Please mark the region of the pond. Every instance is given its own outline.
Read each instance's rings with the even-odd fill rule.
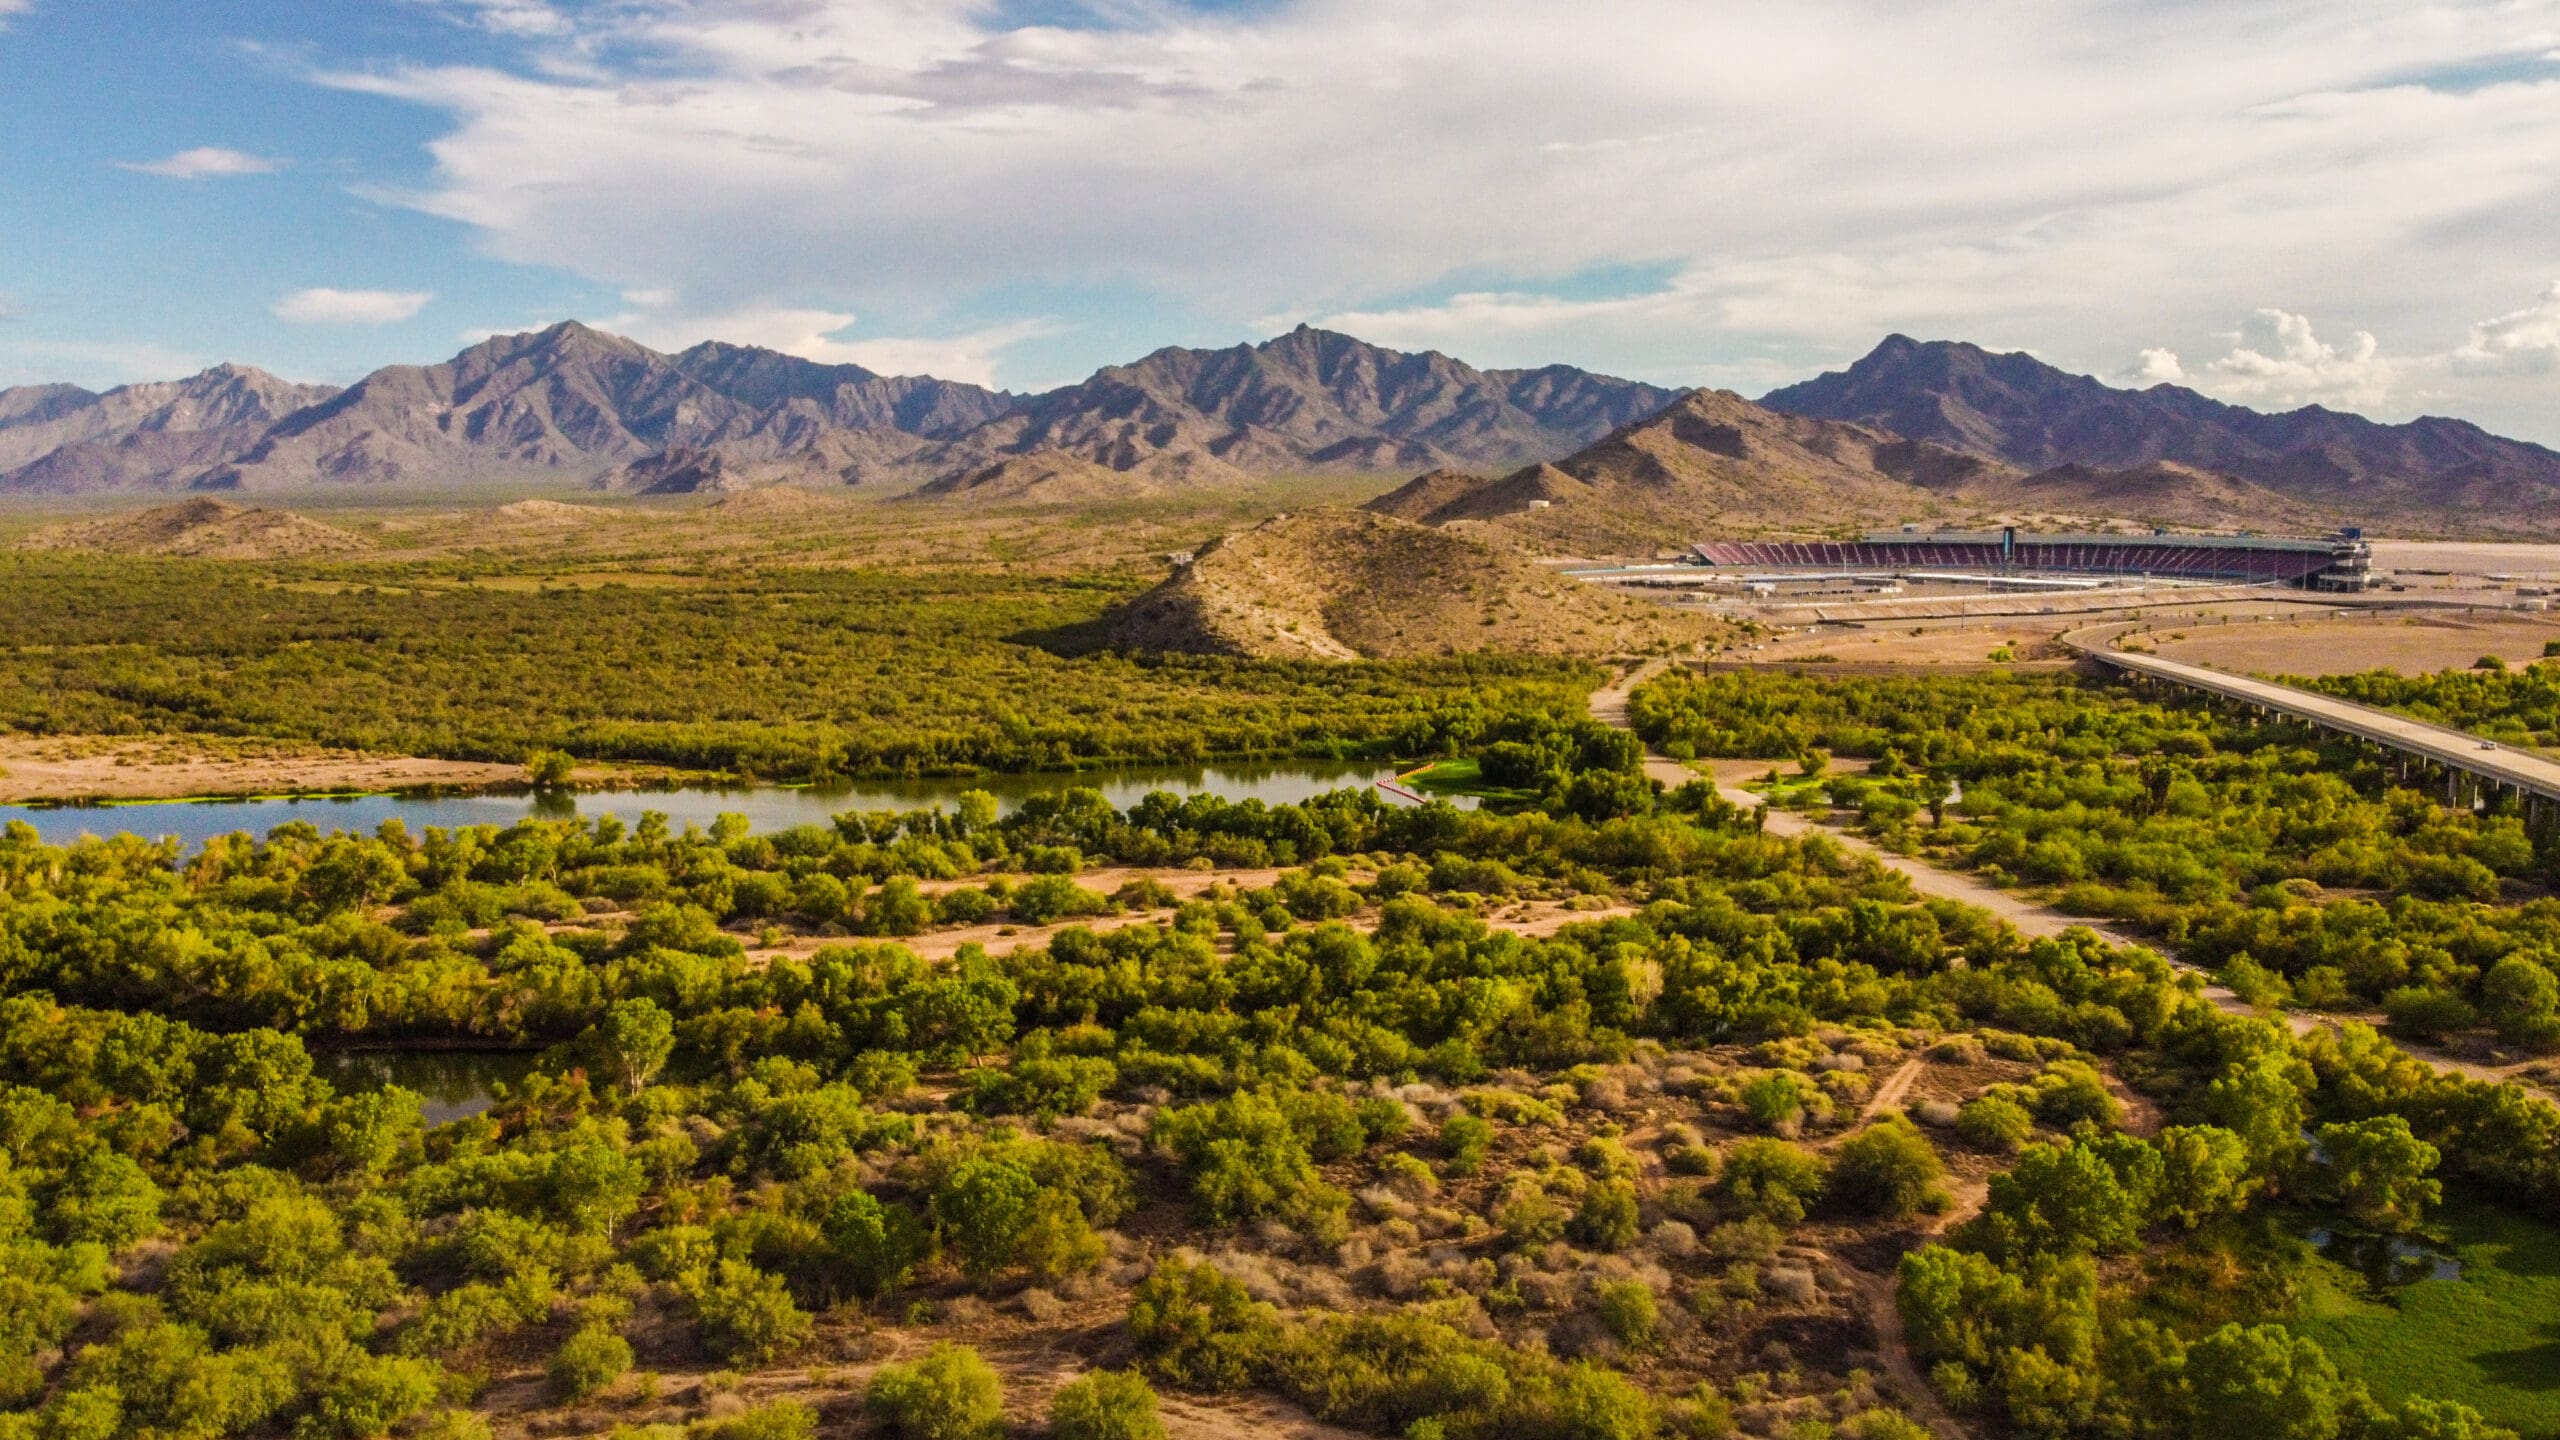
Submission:
[[[2324,1258],[2360,1276],[2376,1295],[2427,1280],[2459,1280],[2463,1267],[2450,1249],[2420,1236],[2314,1225],[2302,1229],[2303,1238]]]
[[[491,1108],[497,1085],[517,1085],[533,1072],[537,1052],[448,1049],[314,1051],[312,1057],[315,1071],[342,1093],[365,1093],[396,1085],[420,1094],[424,1119],[432,1126],[467,1117]]]
[[[1117,807],[1126,808],[1152,791],[1259,799],[1270,805],[1298,802],[1332,790],[1365,787],[1396,774],[1396,767],[1375,762],[1305,760],[1265,763],[1097,768],[1083,771],[855,782],[820,787],[703,787],[585,792],[557,795],[370,795],[354,797],[152,802],[88,806],[0,806],[0,824],[24,820],[49,843],[63,844],[87,835],[174,836],[190,846],[236,831],[262,836],[278,825],[304,820],[321,830],[371,831],[388,818],[400,818],[414,835],[428,826],[508,825],[524,818],[616,815],[629,824],[651,809],[667,815],[675,825],[708,824],[721,813],[743,813],[757,832],[828,821],[840,812],[954,806],[965,791],[986,790],[1008,812],[1030,796],[1076,787],[1097,788]],[[1472,799],[1452,802],[1471,809]]]

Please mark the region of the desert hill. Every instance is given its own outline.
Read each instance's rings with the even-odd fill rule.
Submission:
[[[1879,522],[1940,515],[1964,486],[2009,472],[1989,462],[1865,427],[1777,414],[1726,392],[1699,391],[1563,460],[1467,485],[1462,476],[1426,476],[1370,504],[1371,510],[1437,525],[1473,523],[1546,548],[1582,553],[1627,553],[1680,545],[1710,534],[1795,529],[1848,520]]]
[[[2170,526],[2278,528],[2318,531],[2340,523],[2337,513],[2299,501],[2262,486],[2172,462],[2158,461],[2124,469],[2107,469],[2070,463],[2023,475],[2004,471],[1989,472],[1962,487],[1961,496],[1973,505],[2006,512],[2039,512],[2080,516],[2102,516]]]
[[[1127,470],[1118,470],[1066,450],[1043,449],[995,461],[979,468],[926,483],[910,494],[914,500],[965,500],[976,503],[1098,504],[1194,491],[1233,490],[1250,482],[1248,474],[1202,452],[1170,451],[1148,456]]]
[[[1597,655],[1652,650],[1701,638],[1707,623],[1651,603],[1610,593],[1569,578],[1498,541],[1351,509],[1323,508],[1283,515],[1210,543],[1176,575],[1111,617],[1105,641],[1118,647],[1275,658],[1401,658],[1482,651]]]
[[[291,559],[345,554],[373,548],[367,539],[287,511],[240,506],[209,497],[197,497],[170,505],[49,529],[26,539],[21,548],[89,550],[120,554],[223,559]]]
[[[2436,522],[2465,511],[2516,523],[2549,525],[2560,491],[2560,452],[2495,436],[2468,422],[2432,417],[2392,426],[2315,406],[2272,415],[2220,402],[2168,383],[2138,391],[2115,388],[2018,353],[1996,354],[1966,343],[1920,342],[1896,334],[1847,369],[1771,392],[1761,403],[1790,414],[1859,423],[2036,471],[2071,465],[2130,472],[2161,461],[2232,477],[2306,505],[2362,519],[2401,516]]]

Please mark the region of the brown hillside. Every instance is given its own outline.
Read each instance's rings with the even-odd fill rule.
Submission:
[[[2239,525],[2301,529],[2319,529],[2338,522],[2336,514],[2240,479],[2170,462],[2158,461],[2124,470],[2074,464],[2056,466],[2027,475],[1998,474],[1965,486],[1963,496],[1979,505],[2010,510],[2100,516],[2169,525],[2216,527]]]
[[[1444,501],[1431,513],[1435,523],[1478,521],[1543,547],[1585,552],[1638,552],[1712,535],[1928,518],[1949,510],[1948,493],[2005,471],[1997,464],[1856,425],[1776,414],[1725,392],[1699,391],[1551,466],[1531,466]]]
[[[913,499],[1056,504],[1104,502],[1203,490],[1231,489],[1247,483],[1247,476],[1205,453],[1177,452],[1146,456],[1124,470],[1063,450],[1045,449],[1006,458],[962,474],[931,482],[913,491]]]
[[[1276,658],[1387,659],[1483,651],[1597,655],[1658,650],[1704,637],[1707,623],[1657,605],[1601,591],[1543,567],[1507,544],[1363,511],[1325,508],[1283,515],[1211,543],[1176,576],[1134,602],[1108,624],[1107,641],[1120,647]]]
[[[287,559],[343,554],[372,548],[369,540],[287,511],[245,507],[207,497],[43,531],[23,542],[22,548],[91,550],[111,553],[226,559]]]
[[[1425,524],[1437,523],[1438,511],[1487,485],[1487,477],[1442,467],[1424,473],[1394,490],[1366,503],[1361,508],[1376,513]]]

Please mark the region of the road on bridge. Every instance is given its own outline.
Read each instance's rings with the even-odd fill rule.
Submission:
[[[2147,654],[2113,649],[2110,645],[2131,626],[2110,626],[2064,634],[2061,642],[2094,661],[2130,673],[2255,705],[2444,765],[2549,800],[2560,801],[2560,764],[2493,744],[2469,733],[2282,684],[2227,673]]]

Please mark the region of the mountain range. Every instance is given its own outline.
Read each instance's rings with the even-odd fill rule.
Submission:
[[[2231,405],[2171,383],[2130,391],[2061,370],[2023,353],[1994,353],[1964,342],[1921,342],[1893,334],[1849,368],[1770,392],[1760,404],[1791,415],[1860,424],[2033,471],[2072,466],[2123,472],[2164,463],[2243,481],[2294,502],[2372,518],[2476,513],[2524,518],[2560,499],[2560,452],[2492,434],[2469,422],[2435,416],[2392,425],[2316,406],[2271,414]]]
[[[1680,392],[1563,367],[1484,372],[1436,353],[1406,354],[1305,327],[1260,345],[1214,350],[1168,348],[1047,394],[1021,396],[928,377],[885,377],[855,365],[824,365],[766,349],[708,342],[671,355],[570,321],[538,332],[490,338],[435,366],[388,366],[343,389],[294,385],[248,367],[223,366],[186,380],[93,393],[64,385],[0,391],[0,491],[56,494],[119,490],[264,490],[541,476],[583,479],[626,490],[734,489],[775,480],[962,488],[960,481],[1025,460],[1080,477],[1098,469],[1154,486],[1230,483],[1242,472],[1395,469],[1447,463],[1500,464],[1563,454],[1663,405]]]
[[[1076,504],[1241,484],[1245,475],[1308,471],[1424,473],[1378,509],[1424,523],[1496,522],[1550,545],[1637,545],[1729,528],[1810,530],[1851,521],[1972,517],[1993,512],[2115,516],[2179,524],[2322,525],[2360,520],[2481,533],[2544,533],[2560,527],[2560,454],[2447,418],[2388,425],[2318,407],[2264,414],[2170,385],[2123,390],[2022,355],[1892,335],[1852,366],[1762,396],[1678,391],[1563,366],[1485,371],[1435,352],[1404,353],[1306,326],[1254,346],[1164,349],[1047,393],[1021,395],[711,341],[671,354],[572,322],[482,341],[439,365],[386,367],[343,389],[294,384],[242,365],[99,393],[59,384],[0,391],[0,492],[278,490],[550,477],[638,493],[733,491],[769,484],[858,485],[917,498]]]

